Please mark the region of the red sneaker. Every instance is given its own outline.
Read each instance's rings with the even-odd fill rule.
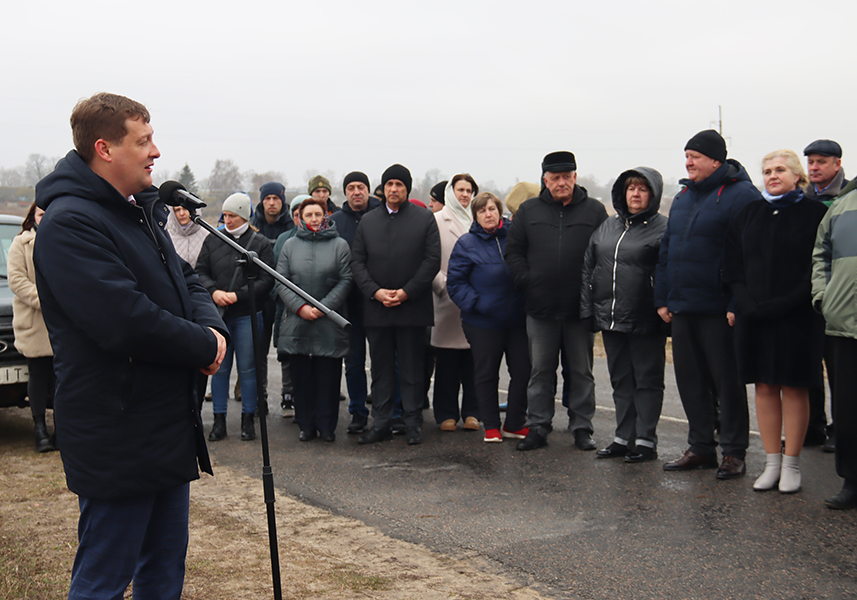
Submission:
[[[502,438],[500,429],[489,429],[485,431],[485,435],[483,441],[486,442],[502,442]]]
[[[508,438],[519,439],[524,439],[529,433],[529,429],[526,427],[516,431],[511,431],[507,429],[505,425],[502,428],[502,437]]]

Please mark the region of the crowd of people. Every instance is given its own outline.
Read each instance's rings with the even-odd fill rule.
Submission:
[[[717,480],[745,476],[750,427],[746,385],[754,384],[758,427],[767,457],[752,489],[792,494],[801,488],[800,452],[808,444],[832,450],[843,488],[825,503],[832,509],[857,508],[857,405],[851,401],[857,346],[857,194],[841,167],[842,148],[832,140],[818,140],[805,147],[807,172],[793,150],[774,150],[760,161],[765,190],[759,191],[716,130],[699,131],[684,146],[687,174],[667,216],[660,214],[663,176],[650,166],[624,170],[611,188],[613,216],[577,182],[577,157],[565,150],[544,156],[540,185],[519,184],[504,202],[463,172],[432,187],[429,206],[410,197],[412,177],[403,164],[389,166],[373,193],[366,173],[350,172],[341,183],[346,202],[337,210],[329,181],[319,174],[289,204],[281,182],[264,183],[255,212],[249,195],[236,191],[221,209],[224,233],[353,325],[348,331],[263,271],[254,283],[253,304],[240,253],[204,231],[185,207],[165,208],[152,185],[151,168],[159,155],[146,107],[120,95],[98,94],[77,104],[71,118],[75,147],[37,187],[36,200],[9,252],[9,282],[15,298],[15,344],[28,361],[37,451],[60,448],[69,488],[80,496],[79,542],[69,598],[89,598],[95,589],[119,595],[133,578],[135,592],[158,588],[180,596],[187,543],[188,483],[210,467],[200,409],[210,375],[214,417],[207,440],[224,440],[232,363],[237,363],[242,441],[256,439],[254,420],[268,415],[267,361],[253,362],[253,327],[258,330],[265,355],[273,339],[283,376],[279,398],[283,417],[294,417],[301,441],[336,441],[343,359],[351,420],[346,430],[365,446],[403,435],[407,445],[419,445],[434,372],[433,416],[440,431],[481,430],[487,444],[513,438],[520,452],[546,447],[553,425],[560,363],[569,428],[580,451],[594,451],[593,336],[601,331],[616,409],[614,440],[593,455],[634,464],[658,459],[657,428],[663,401],[666,339],[671,335],[676,382],[688,423],[687,451],[662,465],[665,472],[715,468]],[[510,378],[506,404],[499,404],[499,371],[504,357]],[[44,408],[54,399],[57,436],[48,433]],[[826,421],[823,361],[831,393],[833,424]],[[371,395],[365,370],[367,342],[371,363]]]

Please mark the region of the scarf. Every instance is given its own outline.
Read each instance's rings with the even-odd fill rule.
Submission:
[[[796,189],[781,195],[773,196],[766,190],[762,190],[762,195],[768,203],[777,208],[783,208],[798,203],[805,197],[802,189],[798,188]]]
[[[249,222],[245,220],[245,223],[233,230],[226,228],[227,233],[228,233],[237,239],[247,231],[249,227]]]
[[[445,189],[445,207],[441,210],[452,216],[453,220],[459,223],[462,232],[468,232],[473,222],[471,211],[467,208],[463,207],[459,201],[455,196],[452,185],[452,177]]]

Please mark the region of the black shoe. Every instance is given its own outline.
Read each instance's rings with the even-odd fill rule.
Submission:
[[[625,463],[641,463],[657,459],[657,452],[652,448],[645,446],[637,446],[634,450],[629,452],[624,459]]]
[[[822,451],[826,453],[831,453],[835,452],[835,433],[830,433],[832,434],[828,435],[822,447]]]
[[[629,452],[628,446],[617,442],[613,442],[607,447],[596,452],[597,458],[616,458],[626,456]]]
[[[316,439],[317,435],[317,430],[301,430],[299,436],[299,441],[304,442],[308,442]]]
[[[219,441],[225,438],[227,434],[226,431],[226,416],[225,412],[220,414],[214,414],[214,420],[212,428],[208,437],[208,441]]]
[[[367,405],[371,405],[372,403],[372,394],[367,394],[367,395],[365,403]]]
[[[368,422],[368,417],[363,416],[355,414],[352,418],[351,424],[347,427],[347,434],[358,434],[363,433],[366,429]]]
[[[422,443],[422,439],[421,432],[420,428],[416,427],[412,428],[408,428],[406,432],[406,441],[408,445],[418,445]]]
[[[399,417],[391,420],[391,430],[394,435],[401,435],[406,433],[406,427],[403,418]]]
[[[36,451],[40,453],[48,452],[56,450],[48,433],[44,415],[41,417],[34,417],[35,441]]]
[[[328,442],[335,442],[336,436],[334,431],[320,431],[320,437],[323,441]]]
[[[254,421],[254,413],[242,413],[241,420],[241,441],[251,441],[256,439],[256,435]]]
[[[517,444],[516,449],[520,451],[527,451],[541,448],[547,445],[547,439],[546,435],[542,435],[536,428],[531,428],[527,436]]]
[[[381,430],[377,430],[373,428],[366,432],[358,438],[358,444],[362,445],[375,443],[392,439],[392,434],[389,429]]]
[[[842,490],[835,496],[824,501],[827,507],[836,510],[845,510],[855,508],[857,508],[857,486],[852,485],[846,481],[843,486]]]
[[[592,435],[590,431],[580,429],[575,431],[574,434],[575,441],[574,443],[577,448],[584,451],[596,450],[596,445],[592,437]]]
[[[340,402],[344,402],[346,400],[346,396],[344,394],[340,393],[339,396],[339,400]]]
[[[743,476],[746,472],[746,466],[743,460],[730,455],[724,455],[721,463],[716,473],[716,478],[723,480],[737,478]]]

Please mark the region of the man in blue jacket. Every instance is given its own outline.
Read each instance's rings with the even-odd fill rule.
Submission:
[[[159,152],[153,141],[149,113],[143,105],[122,96],[101,93],[78,103],[71,118],[75,147],[36,188],[36,203],[45,210],[34,251],[37,287],[54,354],[57,379],[55,410],[58,438],[69,489],[80,497],[79,545],[73,568],[69,599],[96,598],[120,599],[133,578],[135,598],[180,599],[188,537],[189,481],[199,478],[198,467],[211,472],[195,395],[196,372],[215,373],[226,350],[225,328],[208,294],[189,265],[178,257],[165,230],[168,211],[152,186],[151,170]]]
[[[744,168],[737,161],[727,158],[726,142],[715,130],[705,130],[693,136],[685,146],[686,166],[689,178],[679,181],[685,186],[672,202],[668,225],[661,242],[655,285],[655,304],[662,319],[672,325],[674,368],[679,393],[689,423],[688,448],[680,458],[666,463],[663,470],[674,471],[718,467],[715,433],[718,406],[720,413],[720,441],[723,457],[716,474],[718,480],[740,477],[746,472],[744,461],[749,440],[749,417],[745,385],[739,380],[733,342],[734,303],[721,287],[721,266],[725,236],[730,221],[748,203],[761,197]]]

